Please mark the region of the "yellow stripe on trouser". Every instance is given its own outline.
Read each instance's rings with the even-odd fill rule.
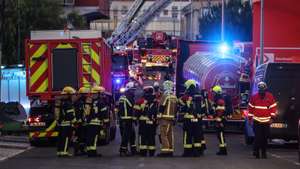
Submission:
[[[33,73],[30,79],[30,86],[32,86],[40,77],[47,69],[48,65],[48,61],[46,58],[45,61],[43,61],[42,65]]]
[[[67,136],[65,143],[64,149],[63,153],[67,153],[68,143],[69,140]]]
[[[32,55],[31,59],[39,58],[40,57],[45,53],[47,49],[47,45],[46,44],[42,44],[36,52]],[[30,63],[30,68],[37,62],[35,60],[31,60]]]
[[[148,146],[148,150],[155,150],[156,147],[154,146]]]
[[[221,144],[220,143],[219,147],[226,147],[226,145],[224,141],[223,132],[220,132],[220,136]]]
[[[184,132],[184,148],[192,148],[192,144],[187,144],[187,132]]]

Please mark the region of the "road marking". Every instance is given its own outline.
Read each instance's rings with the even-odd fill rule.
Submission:
[[[26,151],[31,149],[33,147],[28,147],[28,148],[21,150],[18,149],[17,151],[9,155],[10,156],[2,157],[0,158],[0,162],[1,162],[8,159],[13,157]]]
[[[271,153],[269,153],[272,157],[286,161],[298,166],[300,166],[300,163],[296,161],[290,160],[283,157],[282,156]]]

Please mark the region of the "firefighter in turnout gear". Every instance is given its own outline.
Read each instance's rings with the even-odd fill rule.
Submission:
[[[72,138],[73,130],[73,126],[76,121],[75,112],[75,110],[73,106],[72,97],[76,92],[72,87],[67,86],[62,90],[61,94],[62,95],[55,99],[55,118],[57,122],[58,126],[59,135],[58,138],[57,151],[57,155],[60,157],[71,156],[71,155],[68,151],[70,143]]]
[[[125,93],[120,97],[118,105],[118,114],[120,125],[121,142],[120,149],[120,156],[125,156],[134,155],[136,154],[135,133],[134,125],[136,122],[136,118],[134,115],[133,106],[134,108],[134,95],[135,91],[134,84],[133,82],[129,82],[128,84],[127,82],[125,89]],[[128,150],[128,146],[130,146],[131,154],[130,154]]]
[[[185,82],[185,86],[186,90],[184,95],[179,100],[182,107],[182,111],[184,111],[184,120],[183,124],[184,136],[184,150],[183,157],[200,156],[203,154],[203,150],[201,144],[201,137],[202,127],[201,120],[202,122],[201,101],[201,97],[200,93],[197,92],[196,83],[194,80],[188,80]]]
[[[217,85],[215,86],[214,86],[212,90],[214,94],[214,101],[213,105],[215,122],[215,126],[219,143],[219,151],[215,154],[220,155],[227,155],[227,149],[224,134],[225,116],[225,101],[222,94],[222,90],[221,86]]]
[[[266,150],[267,148],[267,141],[269,133],[271,120],[272,119],[276,117],[277,108],[277,104],[272,94],[271,93],[266,91],[267,90],[267,86],[265,82],[259,82],[258,85],[258,93],[254,94],[250,99],[249,105],[249,117],[251,122],[253,118],[253,123],[255,136],[254,145],[254,151],[253,155],[257,158],[260,158],[260,150],[261,152],[261,157],[263,158],[267,158]]]
[[[103,116],[106,112],[107,110],[107,106],[103,100],[104,99],[100,96],[105,92],[105,88],[101,86],[93,86],[91,90],[91,96],[87,98],[86,103],[85,109],[86,125],[87,138],[86,139],[86,145],[87,153],[88,157],[99,157],[102,155],[97,153],[97,145],[99,133],[103,124]]]
[[[84,155],[86,152],[86,131],[84,111],[85,104],[87,96],[88,95],[90,91],[89,88],[83,87],[81,87],[78,91],[78,97],[74,104],[76,116],[75,130],[74,149],[74,154],[75,156],[80,155]]]
[[[163,90],[164,92],[160,101],[159,108],[158,120],[160,129],[161,151],[159,155],[157,156],[165,157],[169,157],[173,156],[174,148],[174,139],[173,126],[175,122],[175,117],[177,110],[177,98],[175,94],[174,96],[173,89],[174,85],[172,81],[165,81],[163,84]]]
[[[211,115],[212,111],[212,106],[211,102],[208,97],[208,91],[206,89],[202,89],[201,92],[202,99],[201,104],[201,108],[203,115],[207,116]],[[206,142],[204,136],[204,132],[202,132],[201,137],[201,144],[204,151],[206,148]]]
[[[154,90],[155,89],[151,86],[145,86],[143,89],[144,93],[143,98],[139,99],[136,103],[135,105],[136,115],[139,121],[139,145],[140,155],[143,156],[147,156],[147,155],[149,151],[149,156],[154,156],[155,152],[155,140],[157,121],[157,117],[158,105],[155,99]]]

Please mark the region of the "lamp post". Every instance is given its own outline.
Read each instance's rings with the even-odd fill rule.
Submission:
[[[264,54],[264,0],[261,0],[260,16],[260,64],[263,64]]]
[[[222,7],[221,22],[221,42],[224,42],[224,25],[225,23],[224,18],[225,20],[224,15],[224,7],[225,3],[224,0],[222,0]]]

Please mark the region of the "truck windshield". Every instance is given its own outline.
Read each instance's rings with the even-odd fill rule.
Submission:
[[[115,71],[120,71],[126,69],[127,69],[128,65],[128,61],[126,56],[114,55],[112,58],[112,70]]]

